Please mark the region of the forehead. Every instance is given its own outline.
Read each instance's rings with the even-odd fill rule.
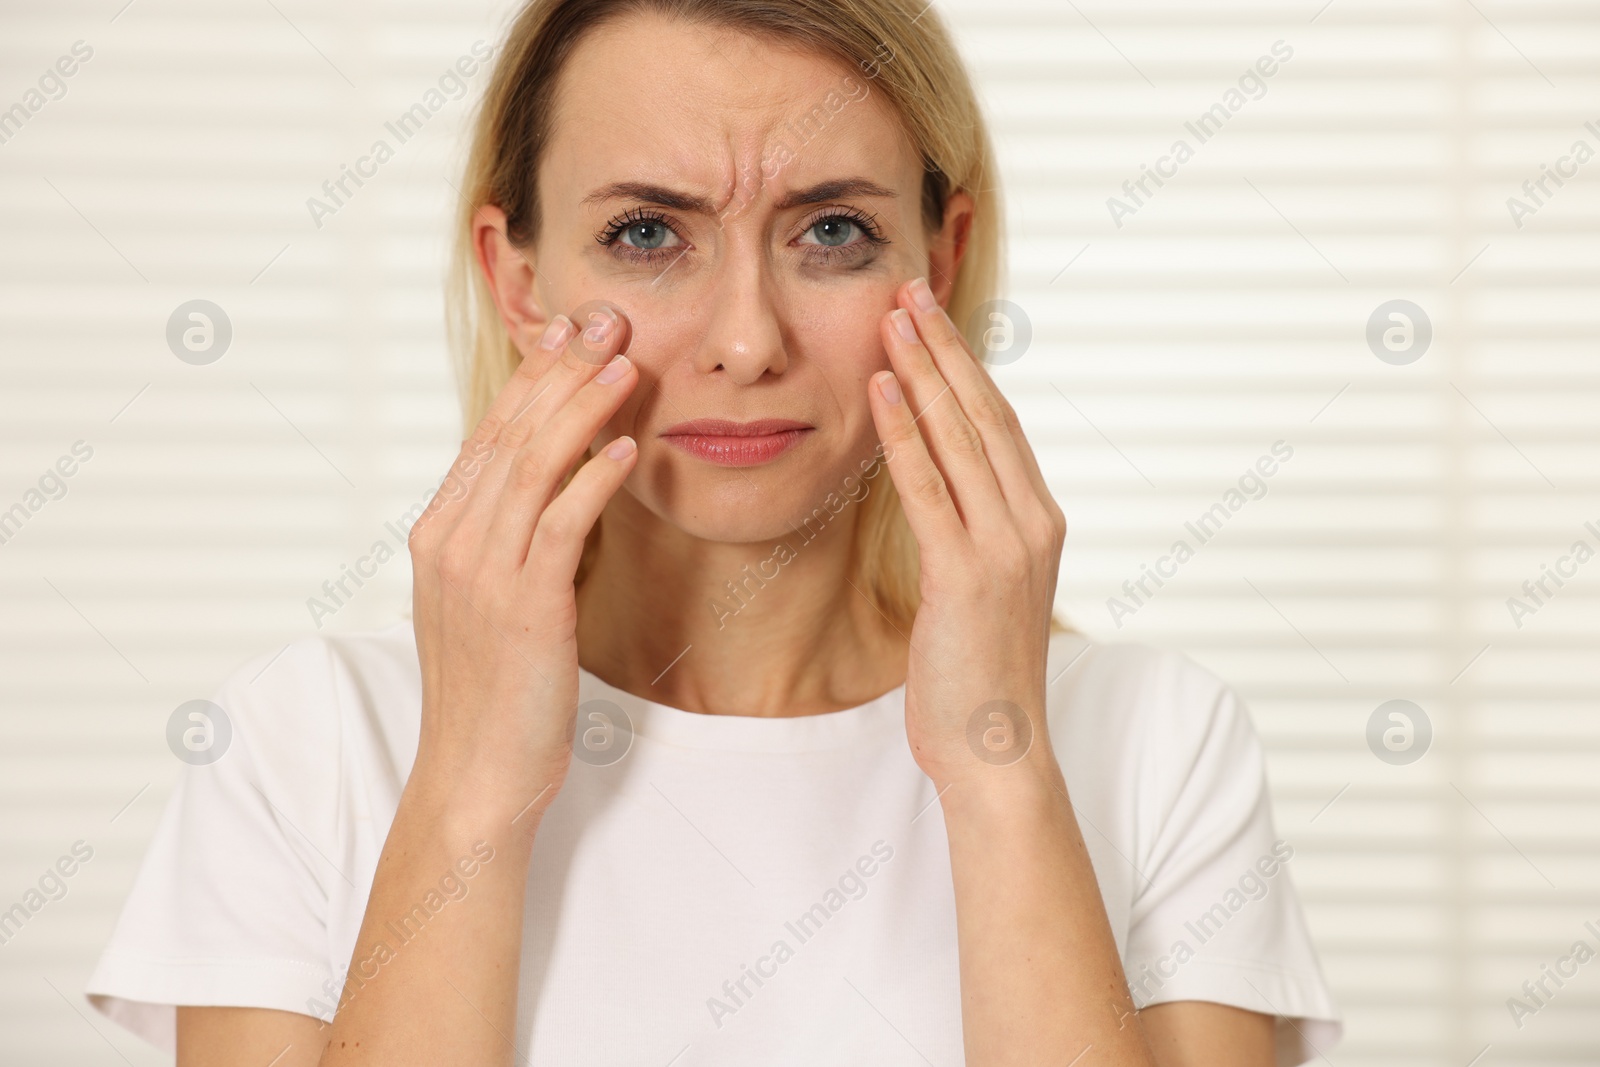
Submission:
[[[580,195],[595,186],[622,178],[673,186],[712,197],[729,191],[737,178],[757,178],[773,194],[847,173],[874,177],[885,186],[920,174],[900,119],[869,78],[842,62],[738,31],[646,13],[613,20],[585,35],[561,74],[541,181],[577,185]]]

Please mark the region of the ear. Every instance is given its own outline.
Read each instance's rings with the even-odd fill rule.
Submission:
[[[975,207],[972,197],[965,192],[957,191],[947,199],[943,226],[930,242],[928,279],[931,290],[941,305],[947,305],[952,291],[957,271],[966,251]]]
[[[494,205],[484,205],[478,209],[473,221],[473,240],[477,261],[507,333],[517,350],[525,357],[534,351],[548,321],[548,316],[535,297],[538,276],[531,251],[517,248],[507,236],[505,213]]]

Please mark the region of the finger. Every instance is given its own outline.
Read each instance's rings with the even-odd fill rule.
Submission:
[[[884,444],[890,474],[910,526],[926,559],[933,558],[938,547],[959,543],[968,536],[955,507],[943,475],[934,461],[895,374],[881,371],[868,384],[869,402],[876,428]]]
[[[463,443],[440,483],[434,490],[422,512],[411,526],[408,536],[408,545],[414,557],[428,557],[438,549],[459,519],[472,486],[481,475],[483,466],[494,456],[494,443],[500,424],[486,418]]]
[[[594,307],[573,323],[576,332],[568,334],[535,388],[527,394],[522,405],[511,415],[510,426],[514,431],[505,437],[509,447],[519,447],[543,426],[550,413],[559,409],[613,360],[616,355],[626,352],[631,342],[631,322],[621,309],[607,303]]]
[[[627,357],[619,355],[563,407],[513,456],[483,540],[484,561],[491,573],[507,574],[524,564],[538,519],[561,490],[561,482],[638,382],[637,370]]]
[[[1014,408],[995,383],[983,361],[974,357],[973,363],[998,399],[1029,480],[1039,498],[1046,503],[1047,509],[1064,524],[1064,518],[1049,488],[1035,453],[1023,430],[1020,420]]]
[[[1010,513],[984,450],[982,438],[951,392],[952,387],[940,372],[916,331],[914,322],[907,311],[899,307],[886,316],[881,328],[892,366],[917,410],[913,416],[921,425],[927,449],[944,476],[950,494],[964,523],[975,531],[992,529],[1001,517]]]
[[[575,473],[572,479],[543,512],[533,533],[524,569],[537,566],[537,574],[529,574],[534,583],[552,590],[570,585],[576,574],[587,536],[606,505],[623,483],[636,462],[637,446],[631,437],[621,436],[609,443]]]
[[[607,318],[608,331],[594,334],[590,326],[580,335],[564,330],[554,339],[561,342],[549,355],[546,368],[530,388],[519,390],[520,404],[510,411],[496,438],[494,455],[488,460],[457,523],[457,536],[476,545],[491,525],[506,478],[519,451],[542,429],[549,419],[601,373],[602,369],[627,343],[630,331],[625,316],[618,311]]]
[[[1039,499],[1043,485],[1042,475],[1036,484],[1019,449],[1020,423],[1014,432],[1010,422],[1016,416],[944,310],[938,304],[925,279],[919,278],[905,285],[899,295],[900,305],[908,310],[940,373],[949,383],[963,411],[977,429],[1001,493],[1014,510]]]
[[[482,417],[465,440],[437,490],[413,526],[413,542],[440,542],[460,521],[470,489],[494,455],[507,424],[524,404],[526,396],[546,373],[562,348],[574,334],[572,322],[559,314],[549,323],[535,352],[524,357],[496,394]]]
[[[497,393],[486,412],[485,417],[491,417],[503,424],[511,424],[525,405],[527,399],[542,383],[559,357],[575,336],[578,328],[566,315],[558,314],[551,319],[535,349],[521,360],[511,376]]]

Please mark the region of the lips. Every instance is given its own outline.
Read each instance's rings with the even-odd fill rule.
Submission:
[[[659,435],[667,442],[696,457],[721,466],[738,467],[759,465],[770,461],[796,447],[815,428],[809,424],[787,419],[764,419],[741,423],[720,419],[696,419],[669,427]]]

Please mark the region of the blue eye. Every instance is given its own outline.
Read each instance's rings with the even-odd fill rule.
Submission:
[[[860,228],[854,221],[843,217],[833,216],[819,221],[811,227],[809,232],[817,238],[817,243],[831,247],[838,247],[849,243],[852,237]]]
[[[678,257],[687,252],[689,247],[674,228],[670,219],[644,208],[636,208],[610,221],[603,230],[595,235],[596,241],[622,260],[642,264]]]
[[[623,235],[627,243],[644,250],[663,248],[672,232],[662,223],[657,221],[641,221],[628,226]]]
[[[815,250],[806,253],[820,262],[828,263],[843,262],[847,258],[857,261],[870,260],[875,249],[888,243],[879,230],[871,216],[840,208],[828,213],[818,215],[804,231],[798,243]]]

